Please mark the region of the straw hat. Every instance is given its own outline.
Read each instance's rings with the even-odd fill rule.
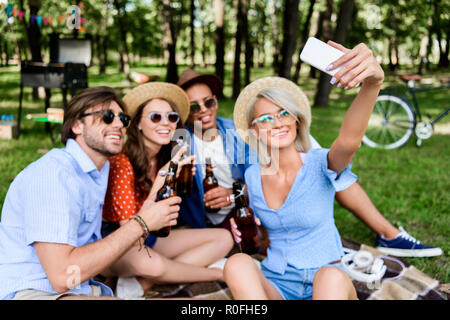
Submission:
[[[146,101],[157,98],[164,99],[176,105],[178,112],[183,123],[187,120],[190,110],[190,104],[187,96],[183,89],[174,84],[163,82],[151,82],[137,86],[130,91],[122,98],[126,106],[126,112],[134,118],[136,112],[139,106]]]
[[[223,86],[222,82],[219,77],[213,74],[199,74],[192,69],[187,69],[181,74],[179,79],[177,83],[181,88],[186,89],[192,85],[196,83],[203,83],[207,85],[211,90],[214,95],[220,96]]]
[[[299,107],[306,116],[307,124],[309,128],[311,121],[311,112],[309,100],[303,91],[293,82],[285,78],[277,77],[264,77],[254,81],[245,87],[241,92],[236,101],[233,116],[235,126],[239,134],[244,141],[249,142],[248,135],[247,107],[252,100],[264,89],[269,88],[280,88],[284,90],[296,100]]]

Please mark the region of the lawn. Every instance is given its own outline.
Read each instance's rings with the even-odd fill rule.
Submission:
[[[405,146],[397,150],[383,151],[362,146],[353,162],[353,172],[358,175],[360,183],[383,215],[396,226],[402,226],[411,234],[424,243],[441,247],[444,252],[443,256],[432,258],[409,258],[408,261],[427,274],[445,283],[450,282],[449,250],[450,216],[450,183],[448,167],[450,160],[450,117],[446,117],[436,128],[436,133],[419,148],[415,146],[415,139],[411,139]],[[38,123],[30,120],[23,120],[21,136],[18,140],[0,140],[0,211],[10,183],[16,175],[25,167],[53,147],[61,147],[60,143],[53,144],[42,123]],[[338,133],[342,119],[355,94],[355,90],[348,92],[334,88],[331,95],[329,108],[312,108],[313,119],[311,133],[324,147],[329,147]],[[0,114],[17,114],[20,75],[18,67],[0,68]],[[337,226],[342,236],[355,241],[372,245],[376,235],[351,214],[336,203],[335,216]],[[449,107],[449,89],[423,92],[418,95],[421,110],[435,116],[439,111]],[[92,66],[89,70],[89,86],[108,85],[116,88],[123,93],[132,86],[124,82],[124,77],[113,67],[108,68],[106,75],[97,75],[97,68]],[[25,88],[23,114],[43,112],[43,101],[31,101],[31,88]],[[317,81],[306,78],[308,67],[304,67],[300,84],[312,102]],[[163,67],[153,66],[139,66],[132,69],[151,75],[158,75],[164,78],[165,71]],[[229,99],[220,101],[219,116],[232,117],[233,101]],[[252,79],[272,74],[270,67],[252,70]],[[54,89],[51,102],[52,107],[61,107],[61,95]],[[446,72],[425,74],[424,83],[431,82],[439,76],[450,73]],[[231,77],[228,69],[224,92],[226,96],[231,96]],[[401,85],[395,75],[387,74],[385,85]],[[203,72],[213,72],[213,67],[197,70]]]

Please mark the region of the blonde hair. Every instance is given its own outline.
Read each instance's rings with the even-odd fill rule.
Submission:
[[[270,101],[279,107],[285,110],[295,118],[297,123],[297,134],[294,143],[295,147],[298,152],[308,152],[311,147],[309,135],[310,124],[307,119],[306,115],[299,106],[297,101],[287,92],[281,88],[265,88],[258,93],[250,102],[247,107],[247,113],[248,127],[250,128],[252,124],[255,104],[261,99],[264,98]],[[267,167],[271,162],[271,158],[266,144],[260,139],[259,139],[249,130],[249,145],[256,150],[260,164]]]

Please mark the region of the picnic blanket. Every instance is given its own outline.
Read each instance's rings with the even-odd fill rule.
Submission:
[[[364,244],[359,244],[346,239],[342,238],[343,247],[354,250],[366,250],[371,252],[375,256],[381,256],[387,268],[387,270],[381,281],[370,284],[360,282],[353,280],[359,300],[448,300],[449,288],[447,284],[440,285],[439,281],[425,274],[403,260],[399,258],[387,256],[374,248]],[[213,281],[211,282],[204,282],[181,284],[155,285],[144,293],[144,298],[191,298],[211,300],[233,300],[232,294],[224,282]],[[261,261],[266,257],[261,254],[256,254],[252,256],[255,260]],[[229,256],[238,252],[237,246],[230,252]],[[105,283],[114,289],[115,283],[112,281]]]

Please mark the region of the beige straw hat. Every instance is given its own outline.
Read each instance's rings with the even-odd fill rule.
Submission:
[[[190,105],[188,97],[182,88],[174,84],[163,82],[150,82],[138,86],[129,91],[123,98],[123,100],[126,106],[126,112],[134,118],[136,112],[139,106],[146,101],[157,98],[164,99],[176,105],[178,112],[183,123],[187,120],[190,109]]]
[[[311,122],[311,110],[309,100],[303,91],[293,82],[285,78],[277,77],[264,77],[254,81],[245,87],[241,92],[236,101],[233,115],[234,123],[238,133],[244,141],[249,142],[248,132],[247,107],[252,100],[264,89],[269,88],[279,88],[283,89],[297,101],[299,107],[305,114],[307,122],[307,126],[309,127]]]

